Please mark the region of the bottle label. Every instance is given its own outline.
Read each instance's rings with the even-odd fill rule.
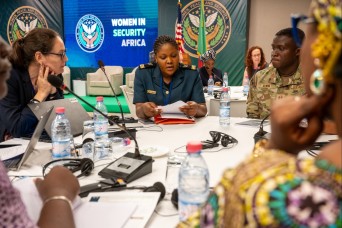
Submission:
[[[70,140],[69,138],[68,140],[58,141],[53,141],[52,144],[52,154],[53,158],[58,158],[67,157],[71,155]]]
[[[191,203],[179,200],[179,215],[180,221],[184,221],[188,218],[199,209],[201,204],[199,203]]]
[[[94,125],[94,130],[96,138],[98,136],[108,135],[108,122],[106,121],[103,121],[99,122],[95,122]]]
[[[230,117],[230,108],[228,107],[220,107],[220,117]]]

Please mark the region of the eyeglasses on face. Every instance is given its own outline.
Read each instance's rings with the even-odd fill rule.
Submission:
[[[226,147],[230,144],[238,143],[238,140],[231,136],[227,134],[221,132],[215,131],[211,131],[209,132],[212,138],[212,142],[214,143],[218,143],[221,138],[221,145],[225,147]]]
[[[48,52],[44,52],[43,54],[48,55],[48,54],[52,55],[61,56],[59,57],[63,60],[66,56],[66,51],[64,51],[61,53]]]
[[[301,22],[306,24],[313,23],[317,23],[316,19],[312,17],[307,17],[306,15],[298,14],[293,14],[291,15],[292,33],[293,37],[295,42],[297,46],[297,47],[301,47],[302,43],[302,41],[299,37],[298,32],[298,24]]]

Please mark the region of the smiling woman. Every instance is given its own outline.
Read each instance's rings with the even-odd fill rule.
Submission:
[[[8,57],[13,66],[8,82],[7,80],[8,89],[8,93],[0,103],[0,122],[2,123],[0,127],[0,141],[5,140],[11,137],[30,137],[33,132],[38,121],[27,105],[29,103],[38,103],[44,101],[63,98],[63,92],[50,85],[46,78],[50,74],[60,77],[63,72],[65,64],[68,60],[64,44],[58,33],[50,29],[40,28],[35,28],[28,33],[25,37],[17,40],[13,44],[13,53]]]
[[[197,67],[180,64],[179,59],[178,45],[175,39],[168,36],[161,36],[156,39],[154,45],[155,63],[142,64],[136,72],[134,84],[134,98],[133,102],[136,106],[136,113],[139,118],[146,119],[160,114],[160,110],[156,107],[167,105],[175,102],[181,100],[188,103],[179,109],[188,116],[203,117],[207,112],[202,84],[196,68]]]

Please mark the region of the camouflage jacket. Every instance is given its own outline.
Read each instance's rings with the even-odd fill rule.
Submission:
[[[270,113],[270,108],[273,101],[290,95],[301,95],[305,94],[305,89],[302,76],[300,72],[300,66],[297,70],[294,75],[287,77],[281,77],[273,66],[269,67],[256,73],[253,77],[250,82],[250,88],[247,100],[247,110],[246,110],[248,118],[256,118],[261,119]]]

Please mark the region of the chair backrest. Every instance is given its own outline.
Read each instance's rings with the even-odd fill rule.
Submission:
[[[134,87],[134,83],[135,73],[138,67],[136,67],[131,71],[133,72],[127,73],[126,72],[125,78],[125,82],[126,86],[131,87],[129,88],[133,88]]]
[[[123,85],[119,87],[122,89],[124,95],[130,111],[132,117],[136,119],[137,119],[136,112],[135,104],[133,104],[133,100],[134,92],[132,88],[127,87],[127,85]]]

